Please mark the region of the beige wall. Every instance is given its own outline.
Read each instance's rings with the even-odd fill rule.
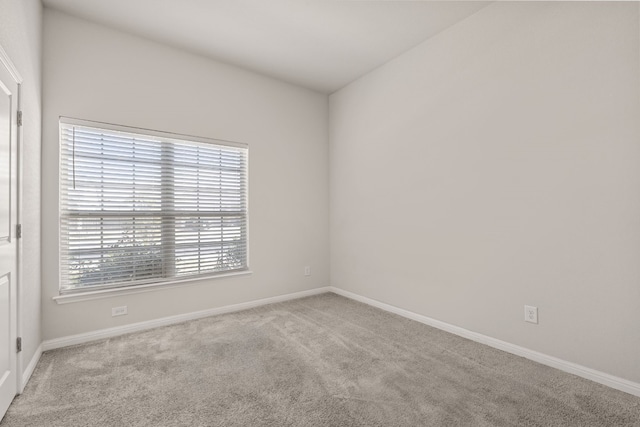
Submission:
[[[22,132],[22,186],[21,221],[23,225],[23,237],[21,241],[23,256],[19,295],[19,313],[20,317],[19,332],[23,338],[23,350],[20,354],[23,370],[27,367],[41,342],[41,325],[40,302],[41,289],[40,264],[40,247],[41,127],[41,69],[42,39],[42,7],[39,0],[0,0],[0,44],[5,50],[23,78],[21,90],[21,106],[24,116]]]
[[[640,88],[638,3],[583,2],[499,3],[493,4],[330,96],[330,163],[331,281],[334,286],[480,333],[637,382],[640,378],[640,309]],[[523,305],[539,306],[539,326],[523,322]]]
[[[329,280],[328,246],[328,100],[326,96],[103,27],[46,9],[44,32],[43,210],[48,214],[43,216],[43,331],[45,340],[116,326],[326,286]],[[61,305],[51,300],[58,292],[58,138],[57,125],[59,115],[240,142],[249,144],[250,265],[253,275],[226,279],[204,280],[188,286],[139,294]],[[112,318],[110,307],[128,305],[128,315]],[[307,264],[313,269],[310,278],[302,275]]]

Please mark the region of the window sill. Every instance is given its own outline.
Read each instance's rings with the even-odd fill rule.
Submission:
[[[196,278],[178,280],[166,282],[142,285],[120,288],[106,289],[70,294],[58,295],[51,298],[58,304],[65,304],[106,298],[124,295],[128,295],[174,288],[188,285],[192,285],[205,280],[228,278],[251,275],[251,270],[242,271]]]

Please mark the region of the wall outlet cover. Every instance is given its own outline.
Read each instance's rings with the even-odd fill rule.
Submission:
[[[525,305],[524,307],[525,321],[531,323],[538,324],[538,308],[533,306],[529,306]]]
[[[128,312],[127,306],[121,306],[119,307],[113,307],[112,310],[112,317],[126,315]]]

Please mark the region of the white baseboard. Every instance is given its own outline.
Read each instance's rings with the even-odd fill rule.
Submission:
[[[401,316],[474,341],[560,370],[633,395],[640,397],[640,383],[634,382],[586,367],[551,356],[516,345],[459,327],[403,309],[344,290],[331,286],[329,290],[334,293]]]
[[[43,351],[43,344],[40,344],[36,350],[32,358],[22,374],[21,386],[19,392],[20,395],[26,386],[34,371],[38,362],[39,361]]]
[[[323,287],[305,291],[298,292],[267,298],[236,304],[194,312],[146,321],[69,336],[44,341],[41,346],[43,351],[51,350],[117,336],[129,333],[175,324],[206,317],[248,309],[264,305],[286,301],[329,292],[329,287]]]

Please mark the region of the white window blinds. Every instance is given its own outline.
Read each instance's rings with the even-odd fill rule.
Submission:
[[[60,239],[61,293],[153,283],[247,269],[247,150],[245,146],[180,136],[69,119],[60,119],[61,164],[60,181]]]

